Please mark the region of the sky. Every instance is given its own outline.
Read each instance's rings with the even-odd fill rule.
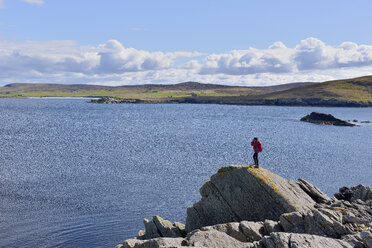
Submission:
[[[116,85],[150,84],[170,84],[188,81],[233,85],[273,85],[295,82],[319,82],[329,80],[362,76],[372,74],[372,16],[369,12],[372,8],[372,1],[366,0],[315,0],[311,1],[243,0],[135,0],[0,0],[0,86],[12,83],[46,83]]]

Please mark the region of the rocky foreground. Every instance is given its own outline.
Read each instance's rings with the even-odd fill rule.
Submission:
[[[285,179],[267,170],[250,166],[230,166],[222,168],[207,182],[200,188],[201,200],[187,209],[186,225],[178,222],[172,223],[158,216],[154,216],[152,220],[144,220],[145,230],[140,230],[136,238],[125,240],[123,244],[119,244],[116,248],[179,247],[236,247],[255,248],[288,247],[343,247],[372,248],[372,188],[361,185],[350,188],[342,187],[332,200],[319,189],[302,178],[297,181]]]

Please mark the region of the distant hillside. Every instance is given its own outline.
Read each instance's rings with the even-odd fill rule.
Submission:
[[[16,91],[14,90],[29,92],[71,92],[81,90],[117,90],[122,89],[129,90],[127,89],[136,90],[203,90],[220,89],[218,90],[227,89],[247,89],[259,91],[268,91],[272,92],[277,91],[295,88],[301,86],[315,84],[310,82],[302,83],[292,83],[270,86],[235,86],[215,84],[208,84],[190,81],[176,84],[146,84],[138,85],[110,86],[89,85],[81,84],[34,84],[16,83],[5,85],[4,87],[0,87],[0,91]]]
[[[335,100],[344,101],[365,102],[372,102],[372,76],[366,76],[357,78],[341,80],[329,81],[318,84],[314,84],[302,86],[286,90],[274,92],[262,95],[262,99],[312,99]]]
[[[372,106],[372,76],[367,76],[350,79],[329,81],[321,83],[302,82],[270,86],[247,87],[243,86],[233,86],[214,84],[206,84],[195,82],[187,82],[176,84],[166,85],[152,84],[121,86],[113,87],[107,86],[85,85],[41,84],[10,84],[0,88],[0,97],[46,97],[50,96],[57,97],[111,97],[119,100],[122,99],[126,102],[131,102],[154,103],[206,103],[252,105],[288,105],[321,106]]]
[[[84,85],[50,84],[25,84],[19,83],[9,84],[0,88],[0,97],[46,97],[50,96],[87,97],[110,97],[130,99],[138,99],[157,102],[167,102],[171,99],[176,98],[203,96],[218,97],[227,96],[260,95],[265,93],[269,93],[281,90],[295,88],[305,83],[298,83],[273,86],[256,87],[234,86],[214,84],[207,84],[195,82],[184,82],[177,84],[154,84],[130,85],[113,87],[107,86]]]

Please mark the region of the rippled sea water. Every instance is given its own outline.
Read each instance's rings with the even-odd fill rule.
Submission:
[[[259,158],[262,166],[284,177],[291,179],[303,178],[313,183],[331,196],[342,186],[353,186],[359,184],[371,185],[372,171],[372,124],[363,124],[358,127],[321,126],[298,121],[301,117],[313,111],[330,113],[342,119],[372,120],[372,108],[339,108],[204,105],[182,104],[132,104],[108,105],[88,104],[84,100],[64,99],[0,99],[0,247],[113,247],[127,238],[135,236],[138,230],[143,228],[143,219],[158,215],[170,220],[185,222],[186,208],[200,199],[199,188],[219,167],[234,164],[252,164],[251,138],[257,136],[262,140],[264,150]]]

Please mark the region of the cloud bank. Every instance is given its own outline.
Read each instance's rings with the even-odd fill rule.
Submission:
[[[275,43],[267,49],[259,50],[252,47],[247,50],[238,50],[223,54],[212,54],[206,57],[200,72],[202,74],[213,74],[220,73],[230,75],[244,75],[260,73],[286,73],[303,72],[309,70],[325,70],[338,68],[372,66],[372,45],[358,45],[352,42],[345,42],[337,47],[328,46],[323,42],[315,38],[309,38],[304,40],[294,48],[287,48],[283,43],[279,42]]]
[[[265,49],[258,49],[250,47],[245,50],[234,50],[226,53],[216,54],[203,54],[199,52],[152,52],[126,47],[117,40],[110,40],[103,44],[96,46],[81,46],[72,41],[57,41],[39,42],[35,41],[15,42],[7,40],[0,40],[0,85],[16,82],[43,83],[84,83],[108,85],[115,85],[149,83],[175,83],[192,80],[208,83],[217,83],[243,85],[267,85],[303,81],[320,81],[372,74],[372,45],[361,45],[351,42],[344,42],[338,46],[331,46],[316,38],[307,38],[292,48],[288,48],[281,42],[277,42]],[[35,3],[43,1],[28,0]]]

